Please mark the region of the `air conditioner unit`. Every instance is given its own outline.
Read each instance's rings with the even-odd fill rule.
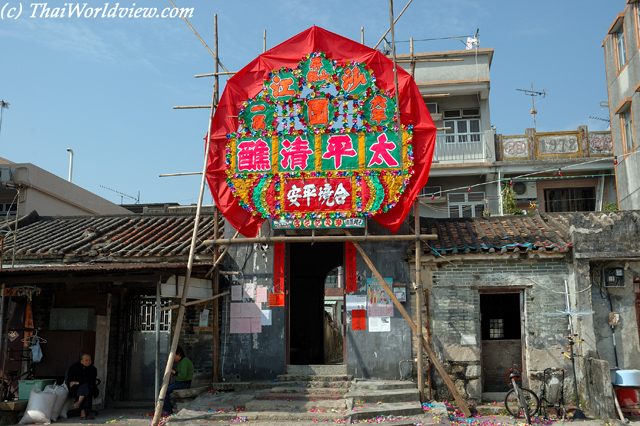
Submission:
[[[602,279],[603,287],[625,287],[624,276],[624,268],[602,268]]]
[[[515,194],[515,199],[537,199],[537,188],[535,182],[515,182],[512,187]]]
[[[12,171],[10,167],[1,167],[0,170],[0,182],[9,182],[13,181],[13,176]]]
[[[443,196],[441,186],[424,186],[418,197],[422,203],[440,203],[446,201],[446,197]]]

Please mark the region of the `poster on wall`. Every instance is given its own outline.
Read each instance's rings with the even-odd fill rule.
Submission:
[[[366,310],[362,309],[356,309],[351,311],[352,330],[366,330]]]
[[[394,313],[394,308],[393,303],[389,296],[376,278],[367,278],[367,313],[369,317],[393,317]],[[387,284],[390,288],[393,283],[393,278],[384,278]]]
[[[369,317],[368,322],[369,332],[389,332],[391,328],[390,327],[390,317]]]

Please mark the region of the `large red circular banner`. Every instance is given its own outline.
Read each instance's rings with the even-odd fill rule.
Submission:
[[[395,99],[393,63],[380,52],[317,27],[312,27],[261,55],[228,80],[212,122],[210,150],[208,154],[207,180],[216,204],[229,223],[247,237],[255,236],[264,220],[271,219],[275,228],[307,229],[311,228],[356,227],[368,217],[396,232],[428,178],[435,141],[436,130],[414,80],[402,68],[398,69],[399,105],[401,128],[398,132]]]

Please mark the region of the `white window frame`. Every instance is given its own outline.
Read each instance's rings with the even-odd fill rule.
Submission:
[[[621,117],[622,131],[624,142],[625,152],[632,152],[635,148],[635,141],[633,135],[633,119],[631,106],[621,113]]]
[[[468,108],[470,109],[449,110],[445,111],[443,116],[444,123],[444,127],[448,128],[445,132],[445,143],[479,143],[482,139],[482,132],[479,108]],[[477,125],[477,131],[471,131],[472,125]]]
[[[484,210],[486,210],[485,197],[485,192],[468,192],[466,193],[453,193],[447,194],[448,200],[448,208],[449,218],[477,217],[481,217]],[[457,209],[457,215],[453,216],[451,215],[453,209]],[[459,201],[451,201],[452,197],[454,199],[464,199]],[[479,199],[483,201],[476,201]]]
[[[621,24],[619,28],[618,28],[615,33],[616,56],[618,63],[618,71],[625,65],[627,60],[626,49],[625,37],[624,30],[624,24]]]

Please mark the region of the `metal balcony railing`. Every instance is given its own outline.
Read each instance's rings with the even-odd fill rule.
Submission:
[[[434,152],[433,161],[444,162],[448,161],[465,162],[475,161],[488,159],[490,157],[491,151],[487,145],[484,135],[479,135],[481,140],[473,142],[447,142],[445,135],[436,135],[436,144]]]

